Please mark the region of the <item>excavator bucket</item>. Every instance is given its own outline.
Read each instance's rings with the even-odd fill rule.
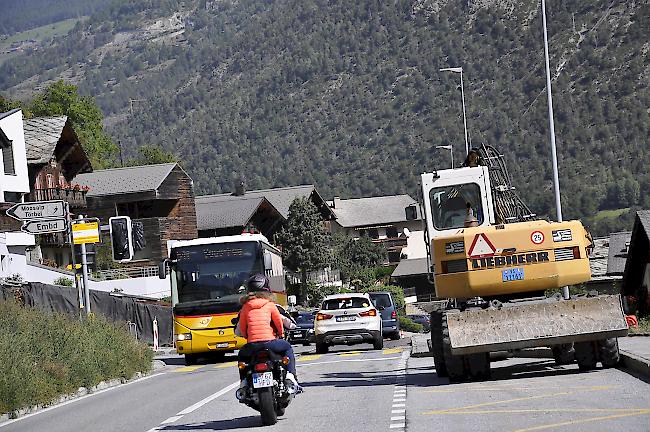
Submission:
[[[547,346],[566,343],[597,340],[627,335],[628,327],[619,295],[603,295],[596,297],[580,297],[564,300],[551,298],[537,301],[515,302],[503,304],[500,308],[472,309],[461,312],[450,311],[446,314],[453,355],[458,355]]]

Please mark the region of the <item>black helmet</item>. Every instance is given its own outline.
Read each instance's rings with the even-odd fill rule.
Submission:
[[[255,274],[249,279],[247,283],[247,287],[249,292],[256,291],[266,291],[270,292],[269,280],[268,277],[263,274]]]

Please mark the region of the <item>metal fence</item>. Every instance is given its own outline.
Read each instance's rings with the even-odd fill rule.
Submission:
[[[341,283],[340,271],[328,268],[317,271],[309,272],[307,274],[307,282],[314,283],[320,285],[332,285]],[[301,274],[297,272],[286,271],[286,275],[288,279],[289,283],[296,284],[301,283]]]
[[[99,281],[131,278],[150,277],[156,277],[160,274],[157,266],[150,266],[148,267],[129,267],[98,271],[93,273],[92,279]]]

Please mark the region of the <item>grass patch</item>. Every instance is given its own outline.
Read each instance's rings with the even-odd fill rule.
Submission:
[[[12,43],[20,41],[34,39],[32,40],[42,41],[54,37],[65,35],[73,28],[79,20],[78,18],[71,18],[31,29],[18,33],[12,35],[3,40],[0,46],[10,46]]]
[[[638,321],[638,327],[630,327],[629,332],[631,334],[650,334],[650,317],[645,317],[643,318],[639,318]]]
[[[593,218],[594,222],[601,221],[605,219],[616,219],[628,212],[631,208],[621,208],[623,209],[606,210],[602,210],[597,213]]]
[[[130,336],[124,326],[108,322],[102,316],[93,316],[82,322],[61,314],[49,314],[39,310],[20,306],[11,301],[0,301],[0,413],[12,412],[18,409],[35,405],[47,405],[62,395],[74,392],[80,387],[91,387],[105,380],[119,378],[130,378],[137,372],[150,371],[153,352],[145,345],[140,343]]]
[[[400,316],[399,318],[400,328],[405,331],[417,333],[419,333],[423,332],[423,326],[420,324],[415,322],[409,318],[408,317]]]

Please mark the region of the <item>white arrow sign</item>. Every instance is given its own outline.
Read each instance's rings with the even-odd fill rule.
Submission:
[[[39,220],[35,220],[29,221],[23,224],[21,231],[32,234],[44,234],[60,232],[66,231],[67,227],[66,219],[61,219]]]
[[[60,200],[54,201],[46,201],[21,203],[17,204],[6,210],[6,214],[14,219],[23,220],[45,219],[54,218],[64,218],[66,217],[64,201]]]

